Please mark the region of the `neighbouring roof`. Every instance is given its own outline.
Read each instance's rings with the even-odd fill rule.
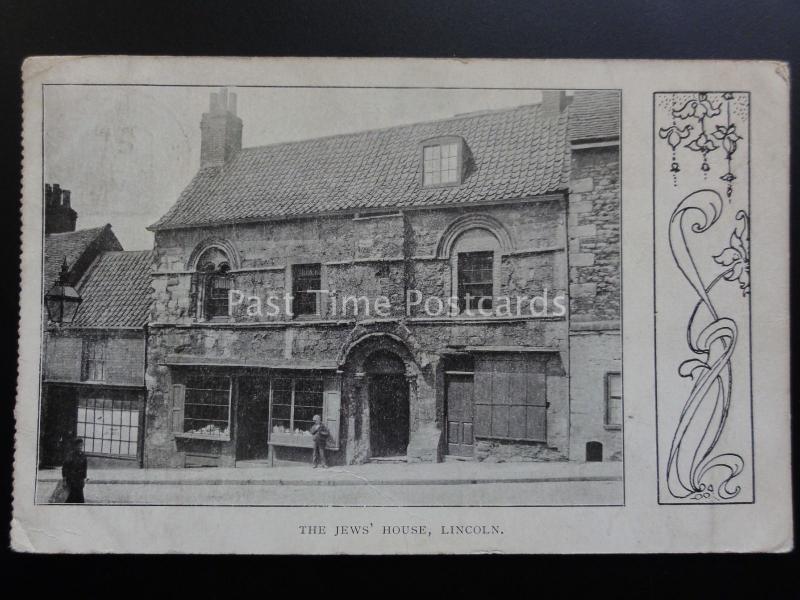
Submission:
[[[73,326],[80,327],[123,328],[142,328],[148,321],[152,295],[151,278],[155,253],[151,251],[107,251],[99,255],[78,285],[77,289],[82,298]]]
[[[365,209],[424,207],[532,197],[565,190],[569,180],[569,141],[590,138],[619,136],[619,92],[578,91],[571,104],[559,114],[548,116],[538,104],[458,116],[453,118],[337,136],[242,149],[225,167],[201,169],[169,210],[150,230],[306,216],[314,214]],[[421,185],[420,143],[427,139],[458,135],[465,140],[473,161],[461,186],[426,188]]]
[[[115,249],[122,250],[121,246],[111,230],[111,224],[100,227],[80,230],[72,232],[45,235],[44,251],[45,255],[43,281],[45,291],[54,285],[59,276],[62,264],[65,258],[71,274],[75,268],[82,262],[90,263],[93,257],[84,256],[90,250],[98,251]],[[82,275],[82,271],[75,276],[75,282]]]
[[[569,137],[572,142],[608,140],[620,138],[620,114],[621,110],[620,99],[620,92],[613,90],[599,90],[597,91],[579,91],[574,94],[573,101],[570,108],[569,131]]]

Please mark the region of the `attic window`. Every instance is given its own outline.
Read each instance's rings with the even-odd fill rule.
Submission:
[[[464,146],[462,138],[454,137],[425,141],[422,146],[423,186],[428,187],[458,185],[462,182]]]

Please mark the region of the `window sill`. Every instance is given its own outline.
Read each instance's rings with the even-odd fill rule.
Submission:
[[[216,316],[210,318],[202,319],[198,319],[198,322],[205,323],[226,323],[231,322],[235,319],[229,316]]]
[[[457,181],[453,182],[433,184],[427,184],[423,183],[422,185],[423,189],[432,189],[449,188],[458,187],[462,185],[463,181]]]
[[[610,431],[621,431],[622,429],[622,425],[613,425],[605,424],[603,429]]]
[[[318,321],[325,320],[321,314],[311,313],[313,314],[303,314],[293,315],[291,320],[295,322],[314,321]]]
[[[174,433],[175,438],[188,439],[198,439],[214,441],[227,442],[231,440],[230,434],[226,435],[200,434],[196,433]]]
[[[121,455],[104,453],[88,452],[84,452],[85,456],[92,458],[98,458],[120,460],[135,462],[138,460],[138,456],[125,455]]]
[[[304,448],[313,449],[313,439],[309,436],[302,436],[291,434],[286,434],[272,433],[268,442],[269,446],[287,447]],[[329,441],[326,445],[326,450],[339,450],[338,445],[332,444]],[[302,438],[310,438],[308,439],[290,439],[293,438]]]

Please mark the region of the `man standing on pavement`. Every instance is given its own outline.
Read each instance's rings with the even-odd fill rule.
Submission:
[[[72,447],[65,460],[62,466],[62,476],[66,483],[69,492],[65,503],[84,503],[84,487],[87,474],[87,460],[83,450],[83,438],[75,438],[72,443]]]
[[[314,424],[310,430],[313,438],[313,455],[312,460],[313,468],[317,468],[321,462],[322,469],[327,467],[325,448],[330,433],[327,427],[321,421],[320,415],[314,415],[313,420]]]

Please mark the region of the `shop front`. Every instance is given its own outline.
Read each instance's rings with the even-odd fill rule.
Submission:
[[[171,368],[172,390],[172,427],[177,450],[183,458],[183,466],[225,466],[268,465],[310,462],[313,443],[311,431],[314,415],[320,415],[331,432],[327,447],[334,463],[337,459],[339,437],[340,383],[336,372],[331,370],[305,370],[214,367],[180,367]]]

